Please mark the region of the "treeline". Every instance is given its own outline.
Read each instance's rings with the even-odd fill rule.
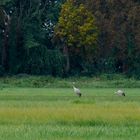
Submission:
[[[75,75],[91,75],[103,73],[122,73],[131,76],[140,77],[140,15],[139,17],[140,9],[140,0],[1,0],[0,5],[0,75],[26,73],[36,75],[68,76]]]

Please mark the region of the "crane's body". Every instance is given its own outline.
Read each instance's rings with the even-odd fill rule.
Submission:
[[[81,93],[80,89],[79,89],[74,86],[73,85],[73,89],[76,95],[78,95],[80,98],[82,94]]]
[[[125,96],[125,95],[124,91],[120,90],[116,91],[118,92],[114,92],[119,96]]]

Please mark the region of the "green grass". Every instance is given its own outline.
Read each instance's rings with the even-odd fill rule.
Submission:
[[[133,140],[140,140],[140,88],[123,88],[126,93],[126,97],[119,97],[114,94],[115,88],[85,88],[81,88],[82,94],[82,98],[76,97],[71,88],[4,88],[0,90],[0,139],[5,140]]]

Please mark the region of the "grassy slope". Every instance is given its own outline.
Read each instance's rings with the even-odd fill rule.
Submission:
[[[58,139],[65,140],[69,139],[82,140],[91,140],[95,139],[104,140],[140,140],[140,97],[139,88],[123,88],[126,92],[127,97],[118,97],[114,95],[115,88],[86,88],[82,87],[81,90],[83,94],[82,98],[75,97],[71,88],[4,88],[0,90],[0,135],[1,139],[6,140],[49,140],[60,140]]]

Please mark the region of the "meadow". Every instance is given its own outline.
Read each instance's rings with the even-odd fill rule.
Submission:
[[[102,75],[99,77],[81,77],[59,78],[50,77],[42,76],[30,76],[22,74],[23,75],[19,75],[10,77],[1,77],[0,80],[0,140],[72,140],[70,139],[77,140],[133,140],[140,140],[140,81],[133,78],[127,78],[121,75]],[[72,88],[72,83],[74,80],[76,82],[76,86],[80,87],[82,93],[82,97],[80,98],[75,95]],[[123,89],[126,93],[126,97],[118,97],[113,93],[119,88]]]
[[[84,81],[76,84],[81,87],[82,97],[80,98],[74,94],[70,84],[64,88],[57,84],[58,88],[50,86],[51,87],[41,87],[37,88],[33,87],[29,87],[15,86],[9,86],[4,83],[0,90],[0,139],[3,140],[73,140],[133,140],[140,140],[140,88],[136,87],[128,88],[127,86],[122,89],[126,92],[126,97],[119,97],[113,93],[117,90],[117,87],[108,85],[109,86],[105,88],[103,84],[101,88],[94,86],[85,87],[81,84],[86,80],[82,80]],[[68,82],[65,83],[61,81],[63,85],[68,85]]]

